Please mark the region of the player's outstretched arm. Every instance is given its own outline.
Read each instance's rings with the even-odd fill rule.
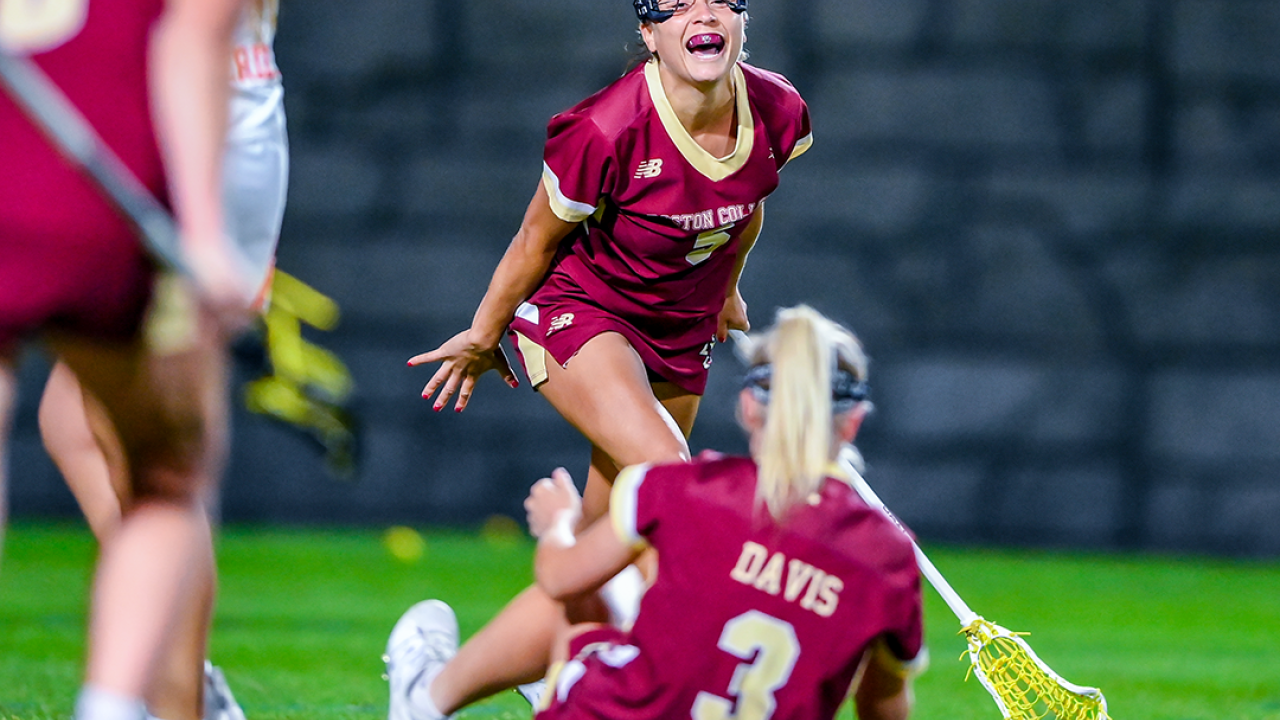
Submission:
[[[639,549],[625,545],[614,531],[609,516],[601,518],[575,536],[574,529],[581,520],[581,499],[567,471],[559,467],[550,478],[544,478],[535,483],[525,503],[530,531],[539,540],[535,561],[535,577],[538,585],[554,599],[562,601],[574,598],[597,589],[638,557]]]
[[[544,187],[540,182],[519,229],[498,265],[469,329],[460,333],[433,351],[415,356],[408,361],[410,366],[439,362],[443,363],[423,389],[422,395],[425,400],[440,391],[434,402],[434,410],[440,410],[456,392],[455,410],[462,411],[467,405],[477,379],[491,368],[497,370],[512,388],[518,384],[499,343],[519,304],[529,297],[548,271],[560,241],[577,225],[562,220],[554,214]]]

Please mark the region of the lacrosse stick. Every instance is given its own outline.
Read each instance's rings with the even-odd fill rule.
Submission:
[[[66,157],[84,170],[136,228],[149,251],[167,267],[184,275],[189,273],[179,247],[177,228],[170,214],[141,183],[106,144],[88,122],[40,68],[28,58],[0,51],[0,81],[13,99]]]
[[[958,618],[968,644],[968,655],[972,671],[994,699],[1006,720],[1110,720],[1104,696],[1098,688],[1079,686],[1065,680],[1045,664],[1022,638],[1025,633],[1014,632],[986,620],[972,611],[945,579],[913,539],[912,546],[921,572]],[[863,500],[886,516],[906,534],[906,529],[884,504],[856,470],[847,452],[841,455],[840,461]]]

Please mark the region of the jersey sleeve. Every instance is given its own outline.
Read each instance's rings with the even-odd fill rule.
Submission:
[[[807,105],[800,99],[800,114],[798,118],[798,128],[797,133],[800,138],[796,141],[787,157],[787,162],[803,154],[808,151],[812,144],[812,133]]]
[[[813,141],[809,110],[804,100],[792,84],[780,74],[752,67],[751,72],[754,79],[755,98],[762,113],[774,152],[774,157],[779,169],[795,158],[808,151]]]
[[[594,213],[602,198],[609,193],[616,161],[612,144],[588,114],[571,111],[555,116],[548,125],[548,138],[544,148],[543,181],[553,212],[565,222],[580,222]]]
[[[919,573],[913,558],[910,564],[910,580],[902,583],[896,604],[900,611],[897,615],[897,622],[889,629],[884,638],[888,649],[897,660],[901,662],[904,669],[914,674],[922,672],[928,663],[928,655],[923,645],[924,637],[922,597]]]

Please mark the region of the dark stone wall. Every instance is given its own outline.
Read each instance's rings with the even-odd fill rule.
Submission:
[[[787,168],[742,283],[756,323],[764,326],[777,306],[807,302],[855,327],[872,354],[875,411],[860,440],[873,486],[921,536],[931,540],[1273,555],[1280,553],[1280,36],[1280,4],[1263,0],[754,0],[748,34],[753,63],[785,73],[811,104],[815,148]],[[519,517],[525,487],[559,463],[583,475],[587,445],[534,393],[485,378],[466,414],[436,413],[416,396],[431,372],[404,363],[464,328],[537,183],[546,120],[621,73],[636,24],[624,0],[421,2],[313,0],[285,6],[277,48],[286,83],[294,169],[279,265],[339,300],[345,315],[338,330],[321,338],[347,360],[356,376],[366,444],[362,471],[354,482],[331,481],[305,441],[256,417],[237,416],[235,453],[224,495],[227,520],[467,523],[497,512]],[[67,512],[71,504],[39,450],[29,418],[43,367],[34,359],[24,371],[25,402],[17,433],[13,501],[17,513]],[[742,451],[731,407],[740,368],[721,347],[692,445]]]

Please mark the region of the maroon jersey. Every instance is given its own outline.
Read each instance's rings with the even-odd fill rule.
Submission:
[[[692,464],[628,468],[615,483],[610,510],[614,527],[624,541],[652,545],[660,557],[657,578],[642,600],[639,616],[629,634],[603,638],[598,649],[580,643],[574,648],[587,654],[570,676],[582,673],[576,683],[560,682],[551,711],[554,718],[598,717],[620,720],[759,718],[818,720],[831,719],[846,696],[862,655],[881,639],[901,661],[914,660],[922,649],[922,619],[919,575],[909,539],[882,514],[866,505],[834,469],[813,502],[796,506],[781,524],[755,502],[756,466],[750,459],[704,455]]]
[[[91,182],[59,154],[4,92],[0,92],[0,253],[0,353],[21,336],[47,324],[102,336],[123,336],[134,331],[149,294],[151,269],[131,228]],[[61,2],[15,4],[26,9],[0,15],[0,43],[17,52],[29,53],[144,184],[159,197],[165,198],[165,178],[151,123],[147,87],[147,46],[149,32],[164,3],[160,0],[69,0]]]
[[[564,221],[581,223],[565,240],[544,283],[528,302],[537,312],[531,328],[515,328],[540,344],[555,328],[546,326],[545,315],[563,316],[560,300],[579,295],[608,315],[615,316],[654,343],[657,356],[693,352],[690,371],[704,376],[700,381],[646,360],[652,371],[699,393],[705,381],[704,357],[696,357],[713,336],[743,232],[757,206],[778,186],[778,173],[788,160],[807,151],[811,141],[807,107],[795,89],[781,76],[740,62],[733,70],[737,125],[736,147],[730,155],[718,159],[698,145],[680,123],[661,86],[656,63],[642,65],[549,123],[542,178],[554,212]],[[546,345],[558,362],[566,363],[585,339],[562,346]]]

